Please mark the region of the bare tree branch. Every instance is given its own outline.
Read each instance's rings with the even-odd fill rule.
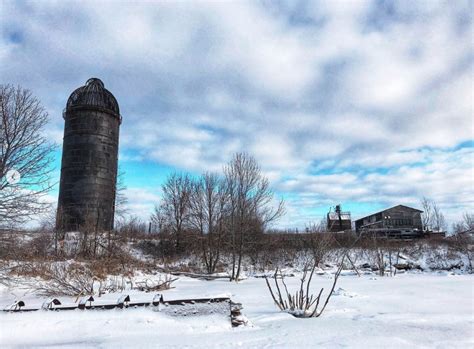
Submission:
[[[52,153],[55,146],[46,139],[42,132],[48,121],[48,115],[38,100],[27,90],[9,85],[0,85],[0,225],[13,225],[25,222],[33,216],[48,209],[49,205],[44,199],[45,194],[51,189]],[[18,183],[7,180],[7,172],[18,171],[21,177]]]

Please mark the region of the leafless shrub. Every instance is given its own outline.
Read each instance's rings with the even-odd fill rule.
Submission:
[[[171,284],[179,279],[178,278],[174,278],[169,274],[163,275],[165,276],[160,275],[159,279],[157,280],[146,279],[142,281],[135,282],[134,288],[142,291],[149,292],[153,292],[167,290],[172,288]]]
[[[318,317],[322,315],[333,293],[342,269],[345,256],[343,257],[334,276],[333,284],[330,291],[327,295],[323,304],[322,301],[322,294],[325,288],[321,288],[317,295],[310,293],[310,287],[317,264],[314,260],[310,268],[309,264],[304,268],[302,277],[300,281],[300,285],[299,290],[292,294],[288,289],[283,275],[278,273],[278,268],[273,277],[275,288],[274,290],[269,281],[268,277],[265,278],[267,286],[274,301],[281,311],[285,311],[296,317],[308,318],[311,317]],[[280,280],[284,290],[284,297],[282,294],[282,288],[278,280]],[[321,303],[322,307],[320,309],[319,307]]]
[[[4,261],[0,260],[0,284],[7,286],[10,284],[11,278],[7,275],[9,274],[11,270],[11,266],[10,266]]]
[[[373,271],[377,271],[379,276],[392,276],[396,273],[395,266],[399,261],[399,257],[405,242],[394,240],[390,240],[380,237],[375,234],[368,234],[359,240],[359,248],[358,255],[363,254],[368,260]],[[410,242],[409,245],[413,246],[416,242]],[[354,263],[349,259],[348,259],[352,264],[354,267]]]
[[[323,261],[329,252],[334,242],[334,237],[332,234],[328,234],[317,232],[315,232],[308,235],[307,244],[312,253],[314,260],[317,265]]]
[[[375,264],[377,268],[379,276],[385,276],[386,262],[385,257],[386,253],[385,248],[386,241],[383,241],[375,236],[375,234],[372,238],[373,247],[371,251],[369,252],[372,257]]]
[[[6,260],[18,258],[22,257],[21,251],[19,251],[21,246],[21,242],[18,234],[14,232],[10,232],[6,231],[2,232],[0,230],[0,258]]]
[[[51,255],[52,250],[53,252],[54,246],[54,239],[53,234],[46,231],[37,231],[32,239],[26,243],[24,249],[28,251],[30,256],[33,258],[37,258],[48,259]]]
[[[473,273],[474,246],[474,240],[471,235],[474,228],[474,213],[465,212],[463,215],[462,220],[454,223],[453,226],[453,231],[455,235],[451,239],[452,246],[454,251],[464,257],[467,262],[467,269],[469,273]]]
[[[131,216],[121,220],[117,225],[116,230],[119,235],[123,237],[126,237],[130,239],[137,239],[145,237],[147,232],[147,223],[140,218],[136,216]]]
[[[447,271],[455,269],[461,269],[463,263],[454,247],[454,243],[451,238],[444,241],[438,241],[428,240],[419,244],[419,251],[417,251],[411,255],[424,259],[424,263],[428,269],[435,270],[443,270]],[[416,268],[421,269],[421,267],[415,265]]]
[[[97,292],[99,296],[100,296],[107,293],[122,292],[127,289],[127,285],[132,284],[131,278],[122,275],[120,276],[114,276],[107,278],[104,280],[100,280]]]
[[[469,273],[473,273],[474,249],[474,244],[472,239],[469,235],[465,234],[456,234],[453,239],[453,245],[454,251],[458,252],[462,256],[466,258],[467,264],[467,269]]]
[[[33,274],[40,275],[43,280],[34,282],[30,285],[38,294],[46,296],[77,296],[93,294],[94,292],[94,284],[100,280],[90,269],[83,265],[78,263],[52,263],[40,265],[34,264],[30,264],[26,267],[32,268],[29,273]],[[38,267],[42,268],[40,271]]]
[[[53,249],[53,245],[52,234],[39,230],[35,231],[20,231],[0,232],[0,259],[6,260],[29,261],[43,259],[50,259],[51,253]]]
[[[9,271],[11,275],[17,275],[15,283],[20,284],[24,284],[30,287],[36,292],[41,295],[50,296],[78,296],[92,294],[102,294],[110,292],[116,292],[125,290],[129,284],[130,289],[133,282],[134,269],[138,267],[143,270],[145,266],[141,263],[134,265],[135,261],[130,259],[130,263],[121,264],[120,261],[111,259],[91,262],[74,262],[70,263],[66,262],[33,262],[19,263]],[[31,278],[36,279],[31,282]],[[164,282],[169,282],[169,280],[164,280]]]

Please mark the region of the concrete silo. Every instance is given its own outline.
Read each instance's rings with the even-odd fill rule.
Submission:
[[[75,90],[70,96],[63,114],[65,121],[57,220],[56,224],[58,229],[62,231],[73,231],[81,228],[103,230],[113,229],[117,174],[119,135],[121,120],[118,103],[114,96],[104,86],[103,82],[96,78],[90,78],[85,85]]]

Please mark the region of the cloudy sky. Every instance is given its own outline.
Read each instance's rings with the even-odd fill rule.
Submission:
[[[173,170],[199,173],[205,170],[219,171],[236,151],[245,151],[255,156],[269,178],[278,196],[286,199],[287,215],[278,223],[282,227],[303,227],[306,223],[320,220],[330,206],[340,203],[356,218],[394,204],[418,205],[422,195],[436,200],[449,220],[457,219],[462,212],[474,210],[473,48],[472,1],[316,1],[152,2],[48,1],[25,2],[0,1],[0,81],[29,88],[40,98],[52,118],[46,134],[60,145],[63,127],[62,111],[70,93],[91,77],[99,77],[119,101],[123,120],[120,143],[120,165],[123,171],[132,213],[146,218],[160,196],[160,185]],[[57,153],[55,180],[59,182],[60,148]],[[57,190],[50,197],[56,200]]]

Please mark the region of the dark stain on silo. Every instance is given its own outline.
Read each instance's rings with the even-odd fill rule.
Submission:
[[[118,103],[114,96],[104,86],[103,82],[95,77],[88,80],[85,85],[75,90],[70,96],[63,114],[65,122],[57,221],[57,228],[62,231],[71,231],[85,229],[109,230],[113,229],[117,174],[119,135],[119,130],[121,119]]]

